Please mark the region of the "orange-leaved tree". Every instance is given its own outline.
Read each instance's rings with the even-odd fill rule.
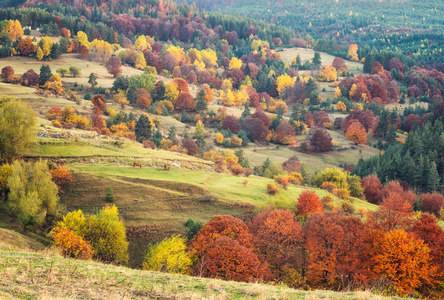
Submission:
[[[305,245],[308,255],[308,278],[316,285],[321,285],[336,288],[344,288],[350,284],[357,281],[361,281],[362,271],[361,249],[364,241],[364,233],[362,221],[357,217],[351,217],[338,213],[326,212],[328,213],[316,213],[309,217],[304,225]]]
[[[301,273],[303,261],[302,256],[302,227],[295,219],[293,214],[289,211],[283,210],[267,210],[257,216],[249,223],[249,227],[254,231],[253,236],[253,242],[257,250],[269,265],[270,269],[277,280],[281,280],[286,272],[291,269],[295,270],[299,273]]]
[[[444,250],[444,231],[438,224],[438,219],[431,215],[427,213],[422,213],[419,219],[415,220],[413,226],[408,230],[414,235],[418,238],[423,240],[430,249],[430,254],[432,263],[437,266],[439,271],[441,272],[441,276],[444,276],[443,272]]]
[[[245,223],[241,220],[228,215],[216,215],[206,224],[202,228],[197,234],[194,239],[189,242],[189,250],[200,257],[204,255],[209,244],[219,237],[222,236],[226,236],[232,239],[239,241],[241,245],[251,248],[252,246],[252,237],[248,230],[248,228]]]
[[[373,265],[373,269],[376,274],[377,278],[383,276],[387,277],[396,288],[401,295],[407,294],[420,287],[426,284],[433,284],[433,277],[436,270],[431,266],[430,251],[429,247],[421,240],[401,229],[397,229],[385,233],[377,242],[377,254],[372,258]]]
[[[367,133],[365,129],[362,125],[358,120],[353,120],[349,126],[346,132],[346,138],[356,144],[356,145],[361,144],[365,144],[367,141]]]
[[[322,212],[323,210],[323,205],[318,196],[314,191],[306,190],[304,190],[299,197],[297,205],[296,204],[297,214],[300,216],[306,217],[311,214],[317,212]]]
[[[195,270],[195,274],[198,269],[203,277],[222,278],[227,280],[242,281],[250,282],[268,278],[270,274],[265,264],[262,264],[252,249],[243,245],[237,240],[225,236],[221,236],[208,245],[207,252],[204,259],[199,262]]]

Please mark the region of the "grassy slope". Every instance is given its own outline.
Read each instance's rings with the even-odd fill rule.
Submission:
[[[252,284],[193,277],[132,269],[97,263],[74,260],[44,254],[6,251],[0,251],[0,299],[58,299],[62,298],[77,299],[313,299],[397,299],[375,295],[368,292],[352,292],[340,293],[328,291],[316,291],[312,292],[292,289],[284,287],[259,284]]]
[[[254,176],[246,178],[211,172],[200,171],[174,167],[167,172],[155,167],[138,169],[118,164],[73,164],[69,166],[75,171],[75,184],[66,189],[60,198],[69,210],[81,209],[88,214],[107,204],[104,196],[109,186],[114,190],[115,203],[126,225],[134,228],[129,231],[130,249],[130,266],[140,266],[150,243],[157,242],[166,237],[176,233],[186,234],[185,222],[189,219],[200,220],[204,225],[213,215],[227,214],[242,218],[249,215],[254,211],[272,204],[278,208],[295,209],[298,196],[306,187],[291,185],[287,190],[281,189],[278,195],[272,196],[266,194],[266,185],[273,180]],[[357,209],[364,208],[375,211],[376,206],[359,199],[355,199],[352,205]],[[321,198],[329,193],[323,190],[314,189]],[[339,205],[339,200],[334,197]]]

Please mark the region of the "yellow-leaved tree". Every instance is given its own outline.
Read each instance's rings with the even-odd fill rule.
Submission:
[[[190,274],[192,264],[192,260],[189,254],[186,250],[186,241],[187,240],[177,235],[165,239],[161,242],[150,249],[143,264],[143,270],[152,270],[171,273]]]
[[[97,61],[101,62],[105,62],[109,60],[113,52],[113,50],[112,45],[105,41],[95,39],[90,43],[89,48],[89,55],[91,59]]]
[[[338,101],[336,106],[337,108],[337,110],[342,111],[346,111],[347,109],[346,105],[341,101]]]
[[[216,68],[218,67],[217,60],[217,55],[215,51],[211,49],[208,48],[201,51],[202,61],[204,62],[205,66],[207,69],[216,67]]]
[[[22,156],[30,150],[37,132],[37,120],[34,111],[26,106],[23,102],[15,100],[15,98],[2,96],[4,97],[0,97],[0,160],[5,161],[9,161]]]
[[[323,70],[320,71],[318,76],[318,80],[322,82],[331,82],[336,81],[338,76],[337,74],[337,70],[333,67],[329,65],[326,65]]]
[[[19,20],[9,20],[2,33],[2,34],[7,35],[10,37],[13,42],[14,42],[19,38],[23,37],[24,33],[20,22]]]
[[[347,59],[351,60],[352,61],[359,61],[358,54],[357,55],[358,45],[356,44],[352,44],[349,46],[349,50],[347,55]]]
[[[116,205],[102,207],[99,213],[86,217],[81,210],[75,211],[67,214],[57,226],[60,228],[67,228],[71,230],[78,236],[82,237],[94,250],[93,258],[108,262],[113,262],[121,264],[126,264],[128,260],[128,243],[126,237],[126,232],[124,224],[120,219],[118,210]]]
[[[39,48],[41,48],[44,57],[50,56],[52,48],[53,44],[53,42],[51,38],[47,37],[42,37],[42,38],[39,43]]]
[[[278,77],[276,81],[277,87],[277,89],[279,93],[279,95],[285,99],[288,97],[290,90],[293,86],[295,82],[296,78],[291,78],[288,74],[284,73]]]
[[[77,38],[80,44],[86,47],[89,47],[89,43],[87,34],[86,33],[82,31],[78,31],[77,34]]]
[[[140,35],[136,40],[134,44],[134,46],[138,51],[142,51],[148,48],[147,44],[148,45],[146,38],[144,35]]]
[[[135,66],[136,68],[140,69],[144,69],[146,66],[146,61],[144,56],[143,53],[139,53],[136,59]]]
[[[49,79],[44,85],[43,88],[50,91],[55,94],[58,95],[64,95],[65,93],[60,76],[57,74],[53,74]]]
[[[229,64],[229,68],[230,70],[235,69],[240,69],[242,66],[242,61],[239,59],[235,57],[232,57]]]
[[[36,56],[39,60],[42,60],[44,57],[44,55],[42,50],[39,46],[37,49]]]

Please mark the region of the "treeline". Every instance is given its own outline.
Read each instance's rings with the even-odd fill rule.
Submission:
[[[412,130],[408,135],[404,143],[395,143],[389,146],[384,152],[377,156],[364,160],[361,159],[352,172],[362,177],[372,174],[376,174],[381,181],[385,182],[396,179],[404,181],[417,190],[422,192],[439,191],[444,181],[444,132],[442,123],[443,121],[443,101],[435,106],[432,114],[428,113],[425,117],[421,117],[415,114],[411,114],[405,118],[403,125],[416,130]]]

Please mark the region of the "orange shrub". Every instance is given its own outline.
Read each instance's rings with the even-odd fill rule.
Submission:
[[[55,168],[50,171],[51,172],[52,180],[59,186],[63,186],[72,183],[73,181],[71,173],[68,167],[64,166],[60,166]]]
[[[277,195],[275,194],[279,193],[279,189],[275,184],[274,182],[267,184],[267,193],[271,195]]]
[[[94,251],[88,243],[84,241],[82,237],[77,236],[74,232],[69,229],[65,227],[57,227],[52,230],[50,234],[53,238],[56,245],[57,245],[61,248],[62,254],[66,257],[78,258],[84,260],[90,260]]]
[[[336,189],[334,192],[335,195],[341,199],[348,199],[350,196],[350,192],[346,189]]]
[[[333,183],[328,181],[324,181],[326,182],[323,182],[321,188],[331,193],[333,193],[337,188],[337,186]]]
[[[242,166],[238,164],[232,164],[229,169],[232,174],[236,175],[240,175],[244,173],[244,170]]]

